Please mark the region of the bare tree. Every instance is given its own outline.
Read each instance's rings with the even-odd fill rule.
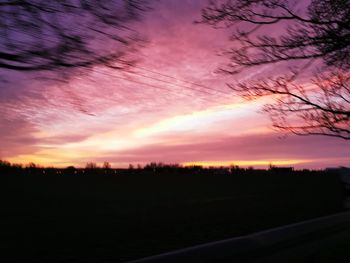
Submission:
[[[234,29],[231,38],[234,43],[232,48],[227,52],[230,57],[231,63],[221,70],[226,74],[234,75],[248,68],[271,64],[278,66],[283,63],[288,63],[295,66],[287,73],[257,78],[234,85],[228,84],[232,89],[244,98],[254,99],[266,96],[272,96],[274,100],[269,104],[265,105],[264,110],[271,114],[274,127],[302,135],[308,135],[312,134],[333,136],[350,140],[350,0],[312,0],[308,1],[278,0],[219,0],[211,2],[202,12],[202,22],[215,26],[223,26]],[[311,65],[314,65],[306,81],[299,78],[300,73],[311,70]]]
[[[89,163],[86,163],[85,169],[87,170],[91,170],[98,169],[98,167],[96,163],[92,162],[87,162]]]
[[[66,0],[58,1],[36,0],[6,0],[0,2],[0,69],[19,71],[39,71],[48,70],[53,71],[78,68],[88,68],[92,66],[101,64],[119,68],[123,68],[129,62],[124,60],[124,56],[137,40],[137,33],[128,27],[128,23],[137,20],[147,8],[147,1],[135,0]]]
[[[111,168],[111,164],[108,162],[104,162],[102,168],[106,170],[110,170]]]

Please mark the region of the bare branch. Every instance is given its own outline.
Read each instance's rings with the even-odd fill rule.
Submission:
[[[18,71],[39,71],[48,70],[53,71],[77,68],[87,68],[101,64],[109,66],[123,59],[130,49],[141,40],[127,24],[140,18],[141,13],[148,9],[147,1],[133,0],[117,0],[95,1],[71,0],[56,1],[36,0],[14,0],[12,1],[1,1],[0,6],[0,68]]]
[[[232,62],[220,72],[232,75],[251,67],[258,67],[263,65],[294,61],[305,61],[305,63],[291,73],[280,76],[266,77],[244,82],[237,85],[228,84],[229,88],[244,98],[250,100],[270,95],[272,102],[264,106],[264,111],[270,114],[274,128],[286,130],[299,135],[321,135],[332,136],[350,140],[350,54],[350,0],[312,0],[306,10],[302,13],[295,11],[288,0],[220,0],[212,2],[202,13],[202,23],[206,23],[214,26],[222,24],[235,28],[230,40],[234,42],[233,47],[227,52]],[[316,61],[321,61],[324,66],[313,78],[300,84],[298,77],[301,72],[309,68]],[[281,33],[270,35],[266,33],[274,29]]]

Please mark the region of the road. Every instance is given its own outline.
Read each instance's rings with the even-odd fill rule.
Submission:
[[[131,263],[160,263],[193,262],[212,263],[217,262],[226,263],[230,262],[239,263],[281,263],[279,262],[288,263],[297,262],[299,263],[350,262],[350,212],[346,212],[302,222],[268,230],[245,236],[229,239],[171,252],[156,256],[134,261]]]

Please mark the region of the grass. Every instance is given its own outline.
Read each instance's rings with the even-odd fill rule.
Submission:
[[[337,178],[333,176],[299,175],[277,176],[186,176],[164,175],[124,175],[122,176],[0,176],[1,203],[0,220],[1,229],[0,244],[0,261],[5,262],[122,262],[189,246],[236,236],[341,211],[342,199],[342,188]]]

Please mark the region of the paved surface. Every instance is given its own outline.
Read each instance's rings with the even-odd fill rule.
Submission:
[[[315,233],[315,235],[311,237],[305,237],[277,245],[267,249],[264,251],[253,252],[248,258],[238,257],[239,258],[231,257],[224,258],[221,262],[242,262],[265,263],[290,263],[294,262],[303,263],[318,263],[327,262],[331,263],[340,262],[350,262],[350,226],[343,226],[335,228],[324,233]]]
[[[315,262],[350,262],[350,212],[346,212],[302,222],[256,233],[251,235],[219,241],[168,253],[135,261],[132,263],[154,263],[197,262],[209,263],[220,262],[245,262],[257,263],[288,262],[308,263]]]

